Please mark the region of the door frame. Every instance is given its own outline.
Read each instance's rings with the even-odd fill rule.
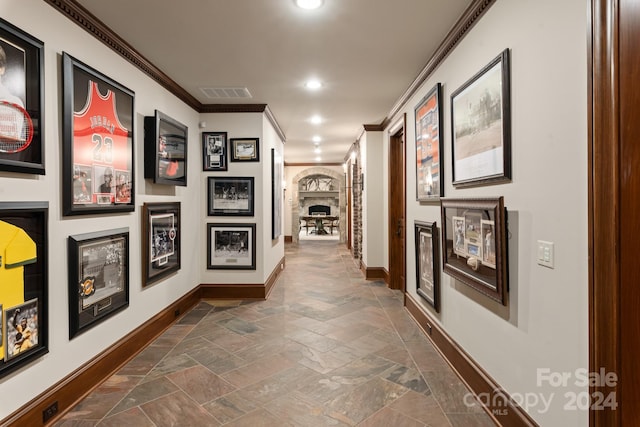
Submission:
[[[395,265],[392,262],[392,247],[393,235],[396,229],[396,224],[392,224],[391,211],[388,212],[388,259],[390,283],[391,284],[393,275],[396,268],[401,269],[400,274],[404,279],[399,287],[393,287],[393,289],[400,289],[403,293],[406,292],[406,113],[404,113],[390,125],[388,129],[389,153],[390,155],[393,143],[400,143],[402,148],[400,165],[391,165],[391,157],[389,154],[388,175],[388,200],[391,201],[391,194],[393,190],[391,187],[391,174],[393,170],[401,170],[402,200],[401,206],[403,222],[401,226],[405,244],[403,250],[402,265]]]

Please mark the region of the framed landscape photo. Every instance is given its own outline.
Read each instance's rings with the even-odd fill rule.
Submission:
[[[452,145],[452,165],[453,185],[460,187],[511,181],[511,139],[510,62],[509,49],[505,50],[451,95]]]
[[[416,168],[416,201],[436,201],[444,195],[444,183],[442,170],[443,138],[440,131],[443,115],[441,93],[441,84],[437,83],[418,104],[415,108]]]
[[[416,281],[417,293],[433,307],[438,313],[440,309],[440,292],[439,269],[439,256],[438,233],[436,222],[429,222],[415,221],[414,225],[415,233],[416,267]]]
[[[187,141],[188,128],[178,121],[155,109],[155,114],[144,118],[144,175],[146,179],[152,179],[155,184],[182,186],[187,186]]]
[[[256,224],[211,223],[207,224],[207,269],[221,269],[256,270]]]
[[[208,177],[208,216],[254,216],[254,177]]]
[[[34,360],[48,353],[48,248],[48,202],[0,202],[0,359],[0,378]]]
[[[283,183],[282,185],[283,177],[283,163],[281,154],[272,148],[271,151],[271,159],[272,201],[272,239],[277,239],[282,233],[282,223]]]
[[[231,161],[236,162],[246,161],[253,162],[257,162],[260,160],[259,151],[259,138],[230,138],[231,149],[230,147],[231,155]]]
[[[134,210],[134,176],[133,142],[134,128],[134,92],[69,55],[63,52],[63,192],[63,215],[93,214],[115,212],[129,212]]]
[[[227,132],[203,132],[202,135],[203,163],[203,171],[226,171],[227,169],[228,158],[227,143]]]
[[[181,235],[180,214],[180,202],[169,202],[165,203],[147,203],[143,204],[142,233],[143,271],[143,287],[156,282],[180,269],[181,251],[180,239]]]
[[[45,175],[43,138],[44,94],[44,43],[0,18],[0,67],[3,71],[0,77],[0,171]]]
[[[507,305],[508,277],[507,240],[507,223],[503,197],[489,199],[441,199],[443,258],[443,271],[453,277],[503,305]]]
[[[117,229],[76,235],[68,237],[69,303],[69,339],[87,330],[127,307],[129,303],[129,235],[128,228]]]

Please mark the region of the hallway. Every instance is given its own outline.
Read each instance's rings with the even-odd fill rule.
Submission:
[[[110,426],[227,426],[231,427],[288,426],[417,426],[494,426],[493,422],[480,408],[465,405],[466,388],[435,350],[405,310],[401,292],[389,290],[383,282],[366,281],[345,248],[334,241],[304,241],[297,246],[286,244],[286,267],[267,301],[202,301],[115,375],[94,391],[55,425],[67,427]]]

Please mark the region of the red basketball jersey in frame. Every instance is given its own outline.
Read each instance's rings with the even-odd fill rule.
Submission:
[[[128,162],[130,150],[128,143],[128,137],[129,131],[119,122],[115,94],[110,89],[104,96],[100,93],[96,82],[89,81],[89,89],[85,106],[78,112],[74,112],[74,127],[73,160],[74,166],[92,166],[93,172],[92,180],[94,184],[91,198],[93,203],[104,203],[105,197],[109,197],[110,204],[115,201],[115,191],[116,187],[115,174],[124,171],[130,174],[132,168]],[[114,177],[108,181],[106,175]]]

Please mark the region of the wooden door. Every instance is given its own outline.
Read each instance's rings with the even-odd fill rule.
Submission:
[[[389,246],[389,264],[390,288],[405,291],[406,275],[405,250],[406,229],[405,212],[405,184],[406,180],[405,163],[405,153],[404,132],[406,119],[404,114],[389,130]]]

